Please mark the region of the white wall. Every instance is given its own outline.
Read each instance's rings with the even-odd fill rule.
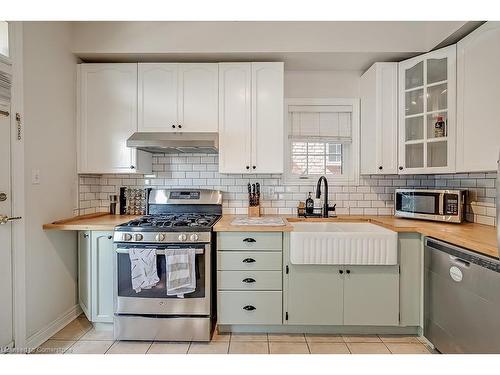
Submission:
[[[286,98],[323,98],[327,97],[350,98],[355,98],[359,97],[359,83],[362,72],[358,71],[285,71],[284,88]]]
[[[57,218],[71,217],[76,195],[75,188],[76,177],[75,132],[76,59],[70,52],[71,27],[68,23],[44,22],[25,22],[24,27],[24,107],[26,223],[27,336],[28,338],[60,317],[77,303],[77,265],[76,236],[75,232],[43,231],[42,225]],[[40,169],[41,180],[39,185],[32,184],[31,178],[33,169]]]

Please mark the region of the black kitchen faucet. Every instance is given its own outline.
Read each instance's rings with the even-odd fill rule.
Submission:
[[[328,213],[332,211],[334,212],[336,208],[336,204],[335,203],[333,207],[329,207],[328,202],[328,184],[327,180],[325,176],[321,176],[318,181],[317,183],[316,192],[316,197],[318,200],[321,196],[321,182],[324,181],[324,202],[322,212],[322,217],[326,218],[329,217]]]

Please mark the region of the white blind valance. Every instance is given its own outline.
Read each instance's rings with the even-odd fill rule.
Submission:
[[[353,109],[351,105],[293,105],[288,107],[290,121],[289,138],[293,139],[309,141],[320,140],[323,142],[328,141],[333,142],[348,143],[352,142],[352,111]]]

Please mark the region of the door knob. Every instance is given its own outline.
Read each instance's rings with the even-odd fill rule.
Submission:
[[[9,217],[4,215],[0,215],[0,225],[2,224],[6,224],[10,221],[23,219],[21,218],[23,217]]]

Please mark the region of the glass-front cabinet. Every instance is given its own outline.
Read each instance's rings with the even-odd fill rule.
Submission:
[[[399,174],[428,173],[446,173],[455,171],[455,128],[456,82],[456,46],[452,45],[399,63]]]

